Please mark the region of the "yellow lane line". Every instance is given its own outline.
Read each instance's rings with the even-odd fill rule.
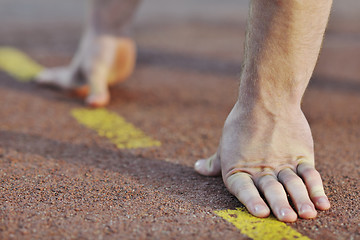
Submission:
[[[271,216],[267,218],[258,218],[253,216],[244,208],[238,208],[235,210],[225,210],[215,211],[215,214],[221,217],[231,223],[244,234],[251,238],[255,240],[282,240],[287,239],[306,240],[310,240],[308,237],[304,236],[295,230],[284,223],[279,221],[275,217]]]
[[[95,130],[99,135],[107,138],[119,148],[124,149],[144,148],[156,146],[160,146],[161,143],[147,136],[144,132],[137,128],[132,124],[127,122],[125,119],[114,113],[110,112],[105,109],[73,109],[71,112],[72,116],[80,123],[91,129]]]
[[[13,77],[18,80],[24,82],[31,81],[41,70],[42,72],[43,67],[30,58],[22,52],[14,48],[8,47],[0,47],[0,69],[6,72]]]
[[[86,109],[75,109],[70,112],[80,123],[98,132],[98,135],[106,137],[120,149],[129,148],[127,149],[138,148],[143,148],[157,146],[161,146],[160,142],[152,139],[139,129],[129,123],[123,118],[114,113],[109,112],[104,109],[98,109],[94,110]],[[17,80],[23,82],[31,81],[36,75],[44,69],[44,67],[37,63],[24,53],[15,48],[9,47],[0,47],[0,69],[6,72]]]

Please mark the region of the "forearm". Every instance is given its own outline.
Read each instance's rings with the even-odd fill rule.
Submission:
[[[252,0],[250,10],[244,62],[243,70],[241,78],[239,100],[242,103],[251,106],[258,102],[262,103],[267,108],[281,108],[288,103],[299,106],[304,92],[314,69],[320,49],[332,2],[332,0]]]

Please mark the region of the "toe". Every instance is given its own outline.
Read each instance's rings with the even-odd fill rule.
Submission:
[[[86,103],[88,106],[96,108],[103,107],[109,104],[110,98],[111,97],[107,94],[92,94],[94,95],[89,95],[86,99]]]

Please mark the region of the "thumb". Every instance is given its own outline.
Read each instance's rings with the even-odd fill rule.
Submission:
[[[218,153],[216,153],[210,157],[206,159],[201,159],[196,162],[194,166],[195,169],[199,174],[207,176],[219,176],[221,173],[221,165],[220,158]]]

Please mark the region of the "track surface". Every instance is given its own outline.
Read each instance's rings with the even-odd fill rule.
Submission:
[[[211,155],[216,149],[224,120],[236,98],[238,85],[237,80],[242,53],[244,22],[199,20],[193,19],[188,21],[162,22],[141,21],[135,25],[135,37],[139,44],[139,58],[136,73],[126,82],[112,88],[112,101],[107,109],[120,115],[150,136],[163,144],[159,147],[140,149],[119,149],[107,139],[99,136],[96,132],[79,124],[71,114],[71,110],[83,107],[82,101],[55,89],[40,87],[32,83],[18,82],[7,74],[0,72],[0,203],[0,239],[7,239],[173,239],[248,239],[236,227],[214,214],[216,210],[233,209],[242,205],[224,189],[221,178],[208,178],[197,175],[192,167],[196,159]],[[303,108],[310,122],[315,140],[317,167],[322,175],[326,191],[332,204],[330,211],[321,212],[315,220],[301,220],[288,225],[302,234],[312,239],[360,239],[360,210],[359,195],[360,177],[360,75],[357,67],[360,62],[359,33],[351,31],[343,33],[334,24],[329,27],[328,38],[315,76],[303,100]],[[77,25],[62,25],[61,31],[54,31],[51,26],[44,24],[31,32],[15,24],[13,28],[3,29],[0,39],[0,45],[13,45],[24,50],[43,65],[50,66],[68,63],[75,48],[79,35]],[[343,66],[347,71],[336,71]]]

